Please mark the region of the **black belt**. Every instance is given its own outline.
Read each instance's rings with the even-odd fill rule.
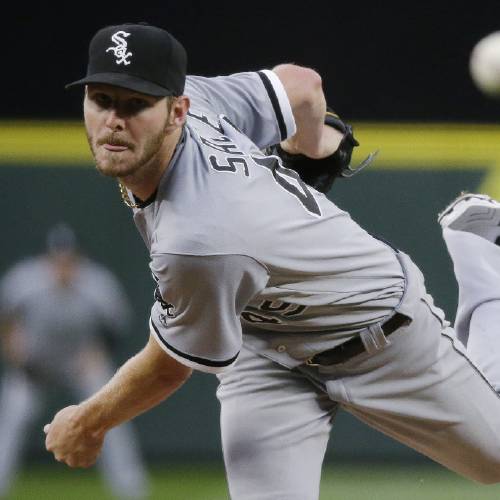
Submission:
[[[306,364],[312,366],[319,365],[326,366],[345,362],[353,357],[366,351],[360,336],[359,335],[333,348],[317,354],[307,360]],[[380,326],[386,338],[388,336],[402,326],[410,321],[408,317],[400,313],[397,313]]]

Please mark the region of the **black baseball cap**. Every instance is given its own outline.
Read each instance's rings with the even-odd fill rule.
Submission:
[[[155,96],[178,96],[183,94],[187,67],[187,55],[183,45],[164,29],[144,23],[128,23],[119,25],[108,26],[101,29],[94,35],[89,46],[89,57],[86,77],[66,85],[66,89],[91,83],[102,83],[116,86]]]

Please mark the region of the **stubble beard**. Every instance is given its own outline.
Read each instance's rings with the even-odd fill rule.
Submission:
[[[98,172],[105,176],[115,178],[129,178],[132,176],[138,180],[147,176],[148,172],[156,167],[155,157],[157,156],[163,144],[168,124],[166,120],[161,131],[147,139],[139,156],[132,161],[126,161],[125,155],[133,154],[138,150],[130,145],[128,150],[123,153],[103,153],[101,145],[97,143],[87,130],[87,138]],[[106,142],[113,142],[113,137],[107,137]]]

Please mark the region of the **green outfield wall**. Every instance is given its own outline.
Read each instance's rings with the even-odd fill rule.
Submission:
[[[147,322],[152,301],[153,283],[150,276],[146,249],[134,226],[129,209],[123,205],[115,181],[102,177],[93,169],[82,127],[80,123],[0,122],[0,193],[2,248],[0,255],[0,274],[16,261],[43,250],[46,231],[54,222],[65,221],[75,228],[84,251],[114,271],[124,284],[133,305],[134,318],[130,328],[128,340],[115,353],[117,362],[122,361],[146,343],[148,332]],[[457,288],[436,218],[438,212],[462,190],[486,192],[500,198],[500,127],[481,124],[391,124],[359,123],[354,126],[362,146],[356,152],[354,162],[377,148],[380,152],[375,164],[357,178],[338,181],[329,196],[371,232],[384,238],[411,255],[424,272],[429,290],[453,322]],[[164,404],[134,421],[146,454],[150,458],[220,459],[218,404],[215,396],[216,378],[208,375],[195,374],[185,387]],[[417,454],[340,412],[328,451],[328,458],[347,459],[422,460]],[[41,452],[43,436],[41,428],[29,445],[30,457],[43,460],[51,457]],[[49,404],[56,406],[71,400],[69,395],[56,392],[50,398]]]

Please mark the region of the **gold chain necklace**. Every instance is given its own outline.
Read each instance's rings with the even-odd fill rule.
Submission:
[[[139,208],[139,205],[131,201],[126,188],[120,180],[119,179],[118,183],[121,196],[122,200],[125,204],[127,206],[131,208]]]

